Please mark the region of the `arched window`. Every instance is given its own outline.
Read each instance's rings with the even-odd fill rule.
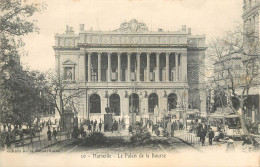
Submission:
[[[169,95],[168,98],[168,109],[170,112],[171,109],[175,109],[177,105],[177,95],[173,93]]]
[[[101,107],[100,96],[97,94],[92,94],[90,97],[90,113],[101,113]]]
[[[154,93],[153,93],[149,95],[148,100],[148,104],[149,108],[148,106],[148,112],[150,113],[154,113],[155,106],[156,107],[158,107],[158,95]]]
[[[140,110],[139,109],[139,98],[138,94],[134,93],[130,95],[129,98],[129,111],[131,114],[133,109],[134,113],[139,114]]]
[[[117,94],[112,94],[109,99],[110,108],[113,114],[114,112],[116,116],[120,116],[120,96]]]

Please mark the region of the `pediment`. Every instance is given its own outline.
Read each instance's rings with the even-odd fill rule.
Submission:
[[[69,59],[68,59],[62,63],[64,64],[62,65],[74,65],[77,64]]]

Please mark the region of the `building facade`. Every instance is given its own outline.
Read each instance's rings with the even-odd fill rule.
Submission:
[[[251,58],[242,59],[243,63],[243,64],[247,64],[251,63],[247,61],[249,61],[253,62],[254,67],[254,71],[257,75],[257,76],[254,80],[254,85],[251,89],[249,93],[250,94],[247,106],[248,106],[246,110],[248,110],[247,114],[248,120],[252,121],[253,122],[259,122],[260,120],[260,86],[259,88],[260,80],[260,76],[259,78],[260,70],[260,46],[259,42],[260,24],[260,0],[244,0],[243,14],[242,16],[244,23],[244,33],[247,34],[251,34],[249,36],[244,36],[244,42],[249,49],[249,57]],[[253,38],[253,40],[249,37],[250,36],[254,37]],[[249,45],[246,44],[249,43]]]
[[[258,75],[254,78],[253,83],[249,90],[248,98],[245,102],[245,109],[244,107],[246,121],[256,122],[260,122],[260,97],[259,99],[260,91],[259,85],[260,81],[259,75],[260,71],[260,56],[259,58],[260,53],[259,36],[260,28],[259,23],[260,25],[260,19],[259,15],[260,11],[260,0],[244,0],[243,13],[242,17],[244,22],[243,25],[243,47],[246,54],[234,54],[224,57],[222,61],[217,62],[214,66],[215,74],[215,78],[220,84],[225,84],[226,78],[228,77],[227,70],[222,67],[223,65],[228,68],[233,70],[231,71],[235,73],[233,80],[235,85],[241,85],[237,92],[240,94],[242,93],[242,86],[245,79],[246,69],[248,69],[252,63],[254,70],[254,75]],[[224,104],[227,105],[228,101],[224,99]]]
[[[176,31],[164,31],[160,29],[157,31],[149,31],[145,24],[134,19],[127,22],[123,22],[117,30],[107,32],[101,31],[85,30],[83,24],[81,24],[79,34],[75,34],[72,28],[67,26],[65,34],[55,34],[55,49],[56,68],[64,79],[72,81],[70,87],[72,89],[82,90],[85,92],[83,96],[77,98],[78,103],[74,105],[78,113],[78,117],[82,119],[99,120],[103,120],[108,106],[113,114],[115,119],[125,119],[127,123],[133,112],[136,113],[136,120],[141,119],[154,119],[183,106],[187,109],[196,109],[200,111],[202,115],[206,115],[206,101],[204,85],[204,75],[205,45],[205,35],[192,35],[191,30],[182,25],[182,30]]]

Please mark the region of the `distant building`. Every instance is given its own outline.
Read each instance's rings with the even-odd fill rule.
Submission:
[[[200,110],[201,115],[206,115],[206,93],[204,87],[204,75],[199,74],[204,74],[205,58],[205,35],[192,35],[191,30],[183,26],[181,31],[164,31],[161,29],[156,32],[149,31],[145,24],[134,19],[127,22],[123,22],[117,30],[112,31],[96,31],[90,30],[86,31],[83,24],[80,25],[80,30],[79,34],[75,34],[72,28],[67,26],[65,34],[55,34],[55,49],[56,67],[60,72],[64,79],[71,80],[72,89],[81,89],[85,91],[85,96],[78,98],[79,103],[75,104],[78,112],[78,117],[82,119],[92,119],[103,120],[106,112],[106,107],[109,107],[114,115],[114,119],[125,119],[127,123],[131,119],[132,111],[136,114],[136,120],[145,119],[155,120],[156,116],[175,110],[181,100],[186,100],[187,108],[190,108],[189,112]]]
[[[256,121],[260,121],[260,86],[259,88],[260,80],[260,42],[259,38],[260,28],[260,0],[244,0],[244,5],[243,9],[244,13],[243,13],[242,17],[244,21],[244,30],[245,34],[250,34],[249,36],[245,37],[244,38],[244,43],[249,42],[250,42],[249,46],[253,48],[249,48],[250,55],[246,58],[242,59],[244,65],[245,64],[251,63],[247,61],[255,62],[254,63],[254,67],[253,67],[258,76],[254,81],[254,85],[249,92],[250,96],[247,103],[247,110],[250,112],[247,112],[247,117],[251,117],[253,122]],[[251,38],[252,36],[254,40],[252,41],[246,38]]]
[[[228,55],[218,62],[214,63],[214,75],[215,79],[221,84],[225,84],[224,82],[228,76],[227,69],[223,69],[223,62],[226,67],[232,69],[233,74],[234,78],[235,84],[242,84],[244,78],[246,66],[249,63],[254,64],[255,72],[259,75],[260,71],[260,45],[259,45],[260,19],[259,15],[260,11],[260,0],[244,0],[244,5],[243,9],[244,12],[242,16],[244,22],[243,26],[244,36],[243,42],[245,50],[248,52],[247,55],[237,54]],[[247,121],[251,121],[253,122],[260,121],[260,97],[259,99],[260,90],[259,86],[260,80],[259,76],[254,79],[254,83],[249,92],[249,96],[245,103],[245,116]],[[229,101],[222,97],[222,103],[226,106]],[[237,91],[241,93],[240,89]],[[215,103],[221,103],[216,101],[215,101]],[[219,96],[225,96],[223,94]],[[217,96],[215,93],[215,97]],[[221,105],[217,104],[219,106]]]

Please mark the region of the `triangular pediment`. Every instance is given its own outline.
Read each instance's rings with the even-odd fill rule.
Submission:
[[[114,30],[114,32],[129,33],[141,33],[148,32],[148,29],[145,23],[137,21],[136,19],[133,19],[129,21],[126,21],[122,23],[121,24],[119,29]]]
[[[64,64],[62,65],[74,65],[77,64],[69,59],[68,59],[62,63]]]

